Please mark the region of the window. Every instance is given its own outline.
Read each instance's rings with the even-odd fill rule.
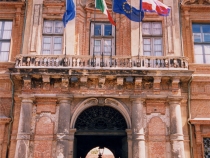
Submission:
[[[194,43],[194,51],[195,63],[200,63],[198,64],[206,63],[210,64],[210,24],[193,24],[192,27],[193,31]]]
[[[94,51],[94,55],[98,56],[101,55],[109,56],[111,55],[115,55],[115,51],[114,47],[115,43],[115,31],[114,26],[108,23],[91,23],[91,48],[90,53],[92,56]]]
[[[204,158],[210,158],[210,138],[203,138],[204,150]]]
[[[62,54],[63,32],[64,29],[62,21],[44,21],[43,34],[43,39],[42,54],[47,55],[57,55]]]
[[[10,21],[0,21],[0,61],[3,62],[8,61],[9,57],[10,47],[11,36],[12,26],[12,22]]]
[[[146,56],[161,56],[163,55],[162,46],[162,26],[161,22],[143,22],[142,25],[143,44],[143,55]]]

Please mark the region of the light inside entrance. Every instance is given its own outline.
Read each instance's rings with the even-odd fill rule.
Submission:
[[[91,149],[88,153],[86,157],[87,158],[98,158],[99,152],[102,152],[102,158],[114,158],[114,156],[112,152],[107,148],[104,148],[103,151],[99,151],[99,147],[94,147],[96,148]]]

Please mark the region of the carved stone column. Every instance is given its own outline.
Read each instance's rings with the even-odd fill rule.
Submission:
[[[70,142],[68,141],[72,140],[70,138],[70,126],[69,128],[70,122],[70,109],[71,97],[65,96],[60,96],[58,97],[59,105],[59,113],[58,122],[57,139],[57,149],[56,153],[57,157],[62,157],[69,158],[71,153],[72,155],[74,154],[69,152],[74,150],[73,149],[69,151]]]
[[[184,140],[183,136],[182,121],[181,110],[180,106],[181,102],[181,98],[180,98],[173,97],[169,98],[170,118],[170,139],[172,146],[172,158],[185,158],[184,149],[184,144],[183,140]]]
[[[1,116],[1,112],[0,115],[0,158],[2,158],[4,157],[2,156],[7,154],[2,152],[4,151],[1,150],[3,150],[3,146],[5,133],[5,128],[6,124],[8,124],[9,123],[11,119],[6,117],[7,116]]]
[[[132,130],[130,129],[126,129],[127,135],[128,149],[128,158],[133,158],[132,155]]]
[[[132,123],[133,141],[133,146],[132,144],[133,152],[133,157],[138,158],[145,158],[145,140],[143,124],[143,105],[144,99],[138,98],[134,98],[136,99],[132,99]]]
[[[15,158],[28,158],[29,154],[29,145],[30,137],[31,123],[32,113],[33,101],[34,99],[30,97],[24,97],[23,99],[22,97],[21,107],[19,123],[17,138],[17,143],[16,147]]]

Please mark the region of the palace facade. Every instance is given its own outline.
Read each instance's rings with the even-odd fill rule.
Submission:
[[[160,16],[155,13],[145,13],[145,17],[141,23],[131,21],[123,15],[112,12],[112,0],[105,0],[111,14],[116,23],[116,26],[111,25],[105,15],[95,8],[94,0],[75,0],[76,17],[67,23],[65,29],[62,20],[66,4],[65,0],[0,0],[0,158],[85,158],[88,152],[95,147],[105,147],[112,151],[115,158],[210,158],[210,152],[210,5],[210,0],[159,0],[171,8],[171,13],[167,17]],[[131,0],[130,4],[136,8],[139,4],[138,0]]]

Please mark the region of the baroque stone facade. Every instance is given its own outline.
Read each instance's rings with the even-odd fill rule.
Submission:
[[[44,54],[45,21],[61,21],[65,10],[66,1],[60,0],[38,0],[18,1],[0,0],[0,22],[12,21],[12,29],[8,61],[0,62],[0,158],[84,158],[90,150],[98,146],[110,149],[116,158],[202,158],[210,154],[208,141],[210,137],[210,82],[210,69],[209,64],[196,64],[192,23],[210,24],[210,0],[162,0],[161,2],[171,7],[171,13],[166,17],[159,16],[155,13],[146,13],[143,22],[161,22],[162,36],[162,56],[145,56],[143,49],[142,23],[132,22],[123,15],[112,12],[112,0],[105,1],[116,24],[113,36],[113,54],[109,56],[92,56],[93,39],[98,38],[92,36],[93,22],[100,24],[108,24],[108,18],[98,10],[94,10],[94,0],[78,0],[74,1],[76,8],[76,17],[68,23],[61,36],[62,42],[61,54]],[[131,5],[137,7],[138,0],[130,0]],[[3,41],[0,34],[0,48]],[[61,35],[56,33],[56,37]]]

